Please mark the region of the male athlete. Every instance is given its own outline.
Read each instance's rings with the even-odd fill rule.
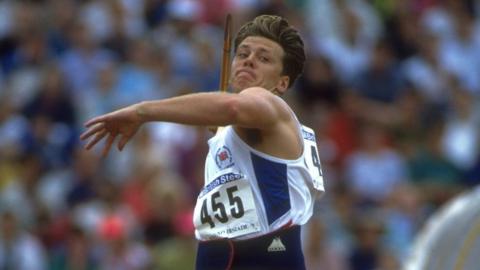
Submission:
[[[85,146],[87,150],[106,137],[103,153],[105,156],[118,136],[118,149],[122,150],[144,122],[161,121],[204,126],[226,126],[208,141],[209,147],[205,168],[205,184],[198,197],[194,213],[195,236],[199,241],[195,269],[306,269],[301,244],[300,227],[311,218],[315,198],[324,191],[322,174],[314,133],[311,129],[301,125],[288,105],[280,98],[302,72],[305,59],[303,42],[298,33],[286,20],[278,16],[262,15],[242,26],[234,41],[234,55],[231,71],[230,87],[235,93],[197,93],[161,100],[142,102],[92,119],[86,123],[87,130],[80,136],[83,140],[93,137]]]

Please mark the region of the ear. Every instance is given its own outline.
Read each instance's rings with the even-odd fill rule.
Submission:
[[[276,88],[280,95],[283,95],[288,88],[290,79],[289,76],[284,75],[283,77],[282,75],[277,83]]]

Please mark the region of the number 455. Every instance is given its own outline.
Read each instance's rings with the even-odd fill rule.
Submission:
[[[221,196],[220,191],[213,193],[210,197],[211,208],[214,213],[212,216],[222,223],[228,222],[230,216],[237,218],[241,218],[244,214],[244,208],[243,203],[240,197],[234,195],[234,192],[238,191],[238,186],[233,186],[226,189],[227,197],[228,195],[229,209],[230,215],[227,215],[226,208],[222,200],[218,201]],[[208,223],[212,229],[216,226],[211,215],[208,210],[207,204],[208,198],[203,201],[200,216],[200,221],[204,224]]]

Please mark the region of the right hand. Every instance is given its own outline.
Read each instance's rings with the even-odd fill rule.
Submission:
[[[117,136],[121,136],[117,146],[120,151],[121,151],[130,139],[135,135],[139,128],[143,123],[138,113],[138,104],[136,104],[131,106],[106,114],[95,117],[85,123],[86,131],[81,134],[80,139],[85,141],[94,135],[94,137],[86,144],[85,149],[89,150],[101,140],[108,135],[102,154],[105,157],[108,153]]]

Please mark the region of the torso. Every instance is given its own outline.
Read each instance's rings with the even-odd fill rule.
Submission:
[[[323,192],[323,183],[317,152],[316,161],[312,161],[312,149],[316,149],[315,137],[312,130],[301,126],[294,117],[293,123],[295,128],[291,127],[284,127],[274,135],[262,134],[260,130],[242,129],[237,133],[237,129],[229,125],[209,140],[209,150],[205,166],[205,185],[198,198],[195,209],[194,218],[197,239],[206,240],[219,238],[246,239],[269,233],[287,225],[304,224],[311,216],[315,197]],[[242,207],[242,212],[239,216],[240,203]]]

